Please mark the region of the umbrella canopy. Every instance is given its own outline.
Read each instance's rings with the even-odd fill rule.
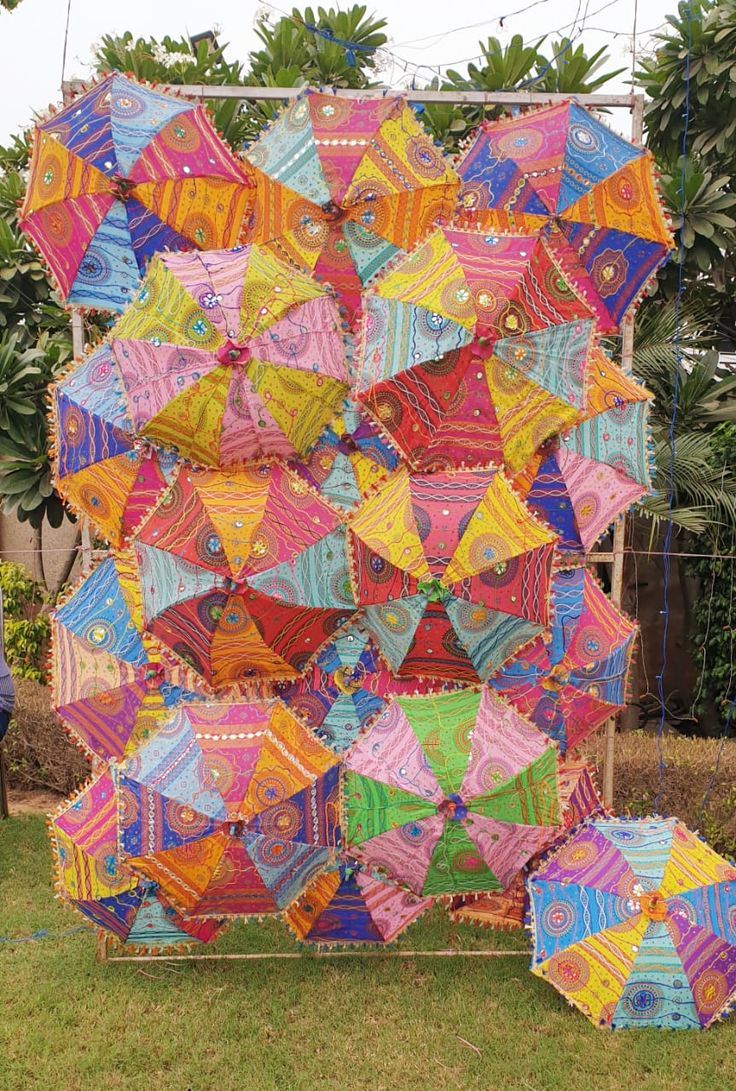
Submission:
[[[457,167],[462,181],[461,202],[467,222],[486,227],[512,227],[526,233],[542,229],[574,282],[595,309],[602,331],[616,331],[627,311],[673,248],[673,240],[656,187],[654,160],[649,151],[626,140],[574,102],[564,102],[513,118],[483,124]]]
[[[554,840],[561,820],[556,748],[528,721],[489,689],[428,696],[397,698],[345,755],[345,848],[369,869],[376,869],[423,896],[503,890],[528,859]]]
[[[172,479],[176,468],[175,456],[170,452],[153,448],[134,439],[132,422],[116,384],[112,381],[116,365],[109,346],[103,345],[52,387],[52,443],[54,450],[54,486],[70,508],[89,517],[101,535],[116,547],[120,548]]]
[[[620,514],[649,491],[650,485],[650,453],[648,436],[649,392],[615,366],[600,350],[596,350],[591,361],[585,415],[582,421],[543,447],[527,465],[515,483],[525,497],[529,507],[543,518],[560,536],[558,549],[562,552],[580,555],[589,551]]]
[[[459,184],[455,171],[421,126],[405,98],[393,96],[367,100],[338,98],[333,95],[309,91],[288,105],[275,121],[244,154],[256,176],[256,202],[246,239],[268,245],[272,251],[334,285],[350,311],[356,310],[363,285],[399,251],[413,247],[438,220],[448,220],[454,210]]]
[[[505,665],[491,683],[544,732],[559,743],[562,752],[578,746],[626,703],[626,678],[638,628],[616,608],[587,570],[576,568],[557,571],[552,579],[552,606],[549,638],[537,640],[518,657]]]
[[[51,619],[52,641],[51,669],[52,705],[76,742],[88,753],[104,760],[123,757],[131,740],[146,733],[149,714],[154,710],[181,699],[194,699],[196,684],[191,674],[161,655],[161,651],[143,630],[135,563],[130,553],[107,557],[73,589],[67,598],[54,612]]]
[[[444,228],[436,230],[418,249],[394,263],[366,292],[356,371],[357,397],[416,469],[505,463],[512,472],[518,471],[543,441],[584,417],[587,360],[593,348],[594,322],[592,311],[573,288],[542,237]]]
[[[292,458],[306,455],[341,405],[347,390],[346,340],[335,298],[312,278],[284,264],[262,248],[253,246],[230,251],[161,255],[152,262],[136,300],[112,328],[108,345],[116,366],[109,380],[121,392],[135,432],[163,445],[174,447],[182,456],[204,465],[229,467],[268,457]]]
[[[529,878],[533,943],[532,972],[546,979],[599,1028],[705,1028],[726,1013],[736,998],[736,870],[675,818],[597,819],[582,827]]]
[[[341,753],[351,745],[360,731],[382,712],[392,695],[430,692],[430,684],[427,680],[394,678],[386,667],[374,642],[365,628],[359,623],[354,623],[324,647],[304,677],[282,687],[279,694],[292,711],[305,723],[312,728],[325,743],[337,753]]]
[[[346,399],[341,410],[324,430],[308,457],[303,461],[294,464],[294,468],[326,499],[341,510],[350,510],[363,500],[370,489],[388,476],[399,465],[399,456],[373,422],[365,418],[351,399]]]
[[[401,469],[371,495],[348,522],[356,600],[364,609],[364,622],[392,671],[403,677],[414,676],[476,682],[485,679],[522,646],[543,630],[548,620],[548,590],[555,535],[535,521],[500,473],[494,471],[414,474]]]
[[[484,926],[503,931],[521,930],[529,916],[529,901],[526,888],[526,875],[537,866],[537,859],[533,857],[515,877],[504,891],[465,896],[461,895],[452,899],[450,911],[451,918],[457,922]],[[605,814],[590,768],[583,762],[566,760],[559,766],[559,791],[563,814],[564,827],[568,830],[578,825],[588,816]]]
[[[280,701],[259,702],[192,705],[161,716],[159,731],[141,749],[118,766],[117,777],[120,800],[120,846],[130,868],[160,885],[164,897],[184,916],[223,918],[275,912],[291,904],[334,857],[339,838],[338,758],[297,721]]]
[[[277,464],[265,464],[231,473],[188,469],[182,472],[139,531],[136,539],[146,629],[217,688],[257,678],[284,679],[297,677],[323,645],[355,612],[347,566],[344,529],[337,513],[296,474]]]
[[[137,888],[138,878],[122,863],[117,850],[117,802],[114,782],[109,766],[103,766],[99,773],[74,796],[64,802],[49,821],[55,858],[57,891],[62,898],[73,903],[97,903],[128,894]]]
[[[215,131],[203,107],[159,92],[116,73],[105,78],[36,128],[28,186],[20,223],[48,263],[66,302],[84,307],[120,311],[132,300],[145,266],[154,253],[169,249],[212,249],[236,244],[242,219],[252,204],[254,189],[246,167],[236,159]]]
[[[80,901],[73,903],[75,908],[100,928],[114,936],[129,949],[158,952],[212,942],[222,931],[222,921],[186,919],[165,902],[155,884],[144,882],[125,893],[92,901]]]
[[[302,898],[284,914],[286,922],[299,940],[314,946],[359,945],[379,945],[392,943],[433,904],[432,899],[420,897],[380,878],[365,873],[356,861],[346,860],[317,878],[306,890]]]

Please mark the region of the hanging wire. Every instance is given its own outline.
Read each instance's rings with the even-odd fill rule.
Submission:
[[[658,785],[653,810],[658,811],[661,803],[667,766],[663,751],[663,740],[666,718],[664,683],[667,666],[667,645],[669,633],[670,607],[671,547],[674,524],[671,515],[675,497],[676,432],[678,412],[680,368],[683,360],[683,353],[680,338],[681,313],[684,294],[684,267],[685,249],[681,229],[680,236],[677,292],[675,302],[674,343],[675,366],[673,388],[672,410],[668,432],[668,441],[670,453],[667,483],[667,498],[670,515],[665,530],[663,560],[663,604],[662,651],[660,671],[657,676],[657,693],[660,704],[660,717],[656,738],[658,765]],[[684,219],[686,200],[686,161],[689,131],[692,34],[692,12],[688,3],[685,9],[687,19],[688,35],[685,63],[685,86],[684,119],[681,146],[681,166],[679,191],[681,215]]]

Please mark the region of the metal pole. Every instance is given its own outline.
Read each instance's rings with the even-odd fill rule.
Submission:
[[[613,540],[611,591],[611,600],[617,607],[621,608],[624,576],[624,554],[626,534],[626,515],[622,514],[615,523]],[[614,793],[616,716],[606,720],[603,771],[603,802],[606,807],[612,808]],[[624,372],[631,374],[633,367],[634,337],[634,316],[631,312],[624,320],[622,331],[622,346],[621,365]],[[643,96],[637,95],[633,104],[632,115],[632,140],[637,144],[641,143],[643,134]]]
[[[336,88],[332,92],[338,97],[368,99],[381,99],[387,94],[403,95],[410,102],[427,104],[486,105],[505,105],[518,106],[548,104],[573,100],[581,104],[596,107],[617,107],[634,109],[638,95],[585,94],[573,95],[564,93],[524,92],[440,91],[379,87],[361,89]],[[158,90],[195,99],[234,99],[244,101],[283,101],[296,97],[304,91],[305,87],[256,87],[229,85],[172,85],[160,84]],[[77,79],[61,84],[65,101],[84,90],[85,84]]]

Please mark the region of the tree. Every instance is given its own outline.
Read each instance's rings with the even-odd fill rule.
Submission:
[[[719,312],[716,328],[722,340],[732,344],[736,309],[733,304],[736,246],[736,88],[736,0],[680,0],[677,15],[667,16],[668,30],[655,36],[657,47],[643,60],[636,78],[646,94],[645,119],[647,142],[662,168],[663,191],[677,231],[678,253],[660,278],[665,291],[672,296],[680,280],[677,265],[681,262],[688,291],[708,300],[712,312]],[[687,149],[683,149],[685,113],[687,117]]]
[[[542,38],[534,45],[526,45],[520,35],[514,35],[505,48],[496,37],[489,37],[485,43],[479,42],[482,59],[480,66],[470,62],[465,74],[449,69],[444,81],[435,80],[432,85],[435,89],[496,91],[520,89],[576,94],[593,93],[624,70],[603,70],[609,59],[604,47],[589,57],[581,43],[573,50],[571,40],[551,41],[547,55],[541,51],[546,39]],[[500,107],[462,107],[431,104],[426,107],[426,122],[436,137],[451,151],[455,151],[467,135],[486,118],[499,116],[502,111]]]

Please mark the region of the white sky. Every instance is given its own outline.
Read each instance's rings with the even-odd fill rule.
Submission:
[[[605,44],[609,49],[612,67],[630,67],[635,0],[501,0],[380,0],[366,0],[369,10],[388,18],[389,49],[404,60],[427,66],[436,73],[438,66],[465,69],[467,60],[479,57],[478,41],[493,35],[505,42],[517,32],[528,42],[573,23],[576,34],[585,16],[582,40],[589,53]],[[205,6],[198,0],[72,0],[66,66],[66,77],[88,77],[91,46],[104,34],[131,30],[137,37],[194,34],[217,26],[221,44],[230,42],[229,59],[243,59],[257,41],[253,31],[254,14],[266,6],[251,0],[217,0]],[[59,100],[67,0],[24,0],[12,15],[0,9],[0,142],[32,118],[33,112]],[[667,14],[676,10],[676,0],[651,0],[639,5],[637,47],[640,52],[651,42],[651,30],[660,26]],[[384,81],[393,86],[412,85],[401,65],[396,63],[384,73]],[[627,91],[626,73],[605,88],[613,92]],[[277,7],[290,12],[293,0],[279,0]],[[430,78],[433,72],[423,68],[417,78],[419,83]],[[331,0],[335,6],[349,7],[351,0]],[[512,14],[532,4],[532,10]],[[505,15],[503,28],[498,22]]]

